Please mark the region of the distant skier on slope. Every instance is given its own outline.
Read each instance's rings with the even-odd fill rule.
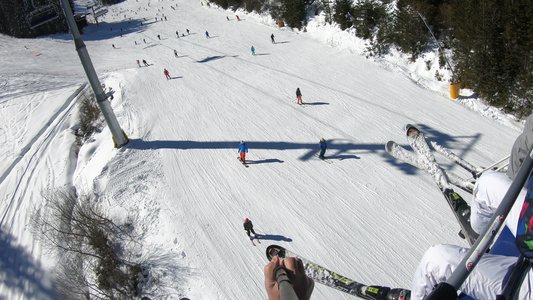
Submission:
[[[243,224],[244,230],[246,231],[247,235],[247,236],[251,238],[250,236],[251,232],[255,237],[256,235],[256,234],[253,228],[253,225],[250,219],[246,218],[244,223]]]
[[[248,151],[248,147],[244,141],[241,141],[239,145],[238,153],[240,154],[240,159],[244,164],[245,160],[245,156]]]
[[[319,146],[320,152],[318,156],[318,158],[323,159],[325,159],[325,156],[324,156],[328,145],[324,138],[321,138],[320,143],[319,141]]]
[[[169,76],[169,71],[166,69],[164,69],[164,74],[167,80],[170,80],[171,78],[170,74]]]
[[[255,49],[253,45],[252,44],[251,49],[252,55],[255,55]]]
[[[271,41],[274,45],[275,43],[275,39],[274,34],[271,34]]]
[[[302,98],[302,94],[299,88],[299,86],[296,91],[297,100],[297,104],[301,104],[303,103]]]

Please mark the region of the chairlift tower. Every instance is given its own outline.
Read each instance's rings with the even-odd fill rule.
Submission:
[[[120,148],[129,142],[129,140],[121,128],[108,100],[107,102],[108,95],[106,95],[99,80],[85,45],[81,37],[68,0],[61,0],[61,4],[71,33],[73,37],[76,50],[77,51],[86,74],[89,82],[93,90],[100,108],[108,126],[112,134],[115,145],[115,147]]]
[[[121,128],[108,100],[107,102],[108,95],[106,95],[99,80],[85,45],[81,37],[68,0],[61,0],[61,5],[67,21],[69,28],[74,40],[75,46],[88,79],[97,100],[99,106],[112,134],[115,146],[119,148],[128,143],[129,140]],[[59,18],[59,8],[54,4],[50,4],[38,7],[34,4],[33,0],[30,1],[35,10],[30,13],[27,17],[28,24],[32,29],[39,26]]]

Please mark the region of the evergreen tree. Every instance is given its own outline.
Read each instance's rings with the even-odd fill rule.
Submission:
[[[299,29],[301,28],[301,26],[306,24],[307,13],[307,9],[312,0],[281,0],[280,3],[281,16],[285,21],[286,24],[291,27],[295,27]]]
[[[357,36],[366,39],[371,39],[376,33],[376,28],[379,26],[384,26],[385,24],[384,20],[388,18],[385,10],[385,6],[381,2],[373,0],[369,0],[356,4],[353,10],[355,18],[353,22],[356,28],[356,32]]]
[[[350,0],[335,0],[334,5],[334,11],[333,20],[339,25],[342,30],[349,28],[353,25],[353,8]]]
[[[403,52],[412,54],[414,59],[420,54],[427,45],[430,35],[425,25],[420,17],[419,12],[423,10],[423,7],[421,3],[416,1],[402,0],[398,0],[396,13],[394,21],[394,31],[392,40]]]

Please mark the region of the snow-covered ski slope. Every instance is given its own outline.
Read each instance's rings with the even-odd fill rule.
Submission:
[[[426,173],[396,161],[383,150],[386,142],[392,139],[407,147],[403,128],[406,123],[415,124],[425,134],[475,165],[487,165],[508,154],[522,126],[502,116],[492,120],[468,91],[460,101],[470,103],[469,108],[448,98],[448,82],[420,86],[425,72],[415,73],[392,56],[384,65],[359,55],[360,44],[346,33],[324,25],[319,17],[311,22],[306,33],[276,27],[273,19],[238,12],[241,21],[237,21],[234,13],[189,0],[159,1],[129,0],[111,7],[99,25],[86,28],[83,38],[102,83],[115,92],[112,103],[119,122],[132,141],[122,149],[114,149],[107,128],[82,148],[75,163],[71,150],[76,115],[72,95],[87,81],[69,34],[28,40],[0,36],[0,86],[1,217],[0,299],[54,299],[49,278],[55,262],[32,235],[30,216],[35,209],[46,209],[42,194],[67,184],[74,184],[79,192],[96,191],[106,209],[119,220],[136,219],[147,234],[138,246],[146,257],[157,254],[168,275],[160,279],[161,288],[153,292],[154,299],[267,299],[263,286],[263,267],[267,262],[264,251],[269,244],[279,244],[345,276],[364,283],[409,288],[413,273],[425,249],[436,243],[468,244],[456,235],[460,228],[437,187]],[[254,247],[246,236],[241,223],[248,216],[264,239]],[[312,299],[351,299],[342,293],[317,285]],[[239,140],[249,143],[249,168],[244,167],[236,158]],[[314,157],[321,137],[327,140],[329,165]],[[464,175],[463,170],[442,159],[443,166]],[[296,105],[296,87],[302,90],[304,105]],[[139,68],[135,60],[146,60],[151,66]],[[169,70],[172,80],[166,80],[162,69]],[[270,35],[274,33],[277,44],[271,44]]]

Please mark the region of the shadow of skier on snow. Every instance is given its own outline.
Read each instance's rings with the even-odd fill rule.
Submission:
[[[262,160],[246,160],[246,163],[249,164],[255,164],[272,163],[284,163],[284,161],[277,159],[264,159]]]
[[[215,60],[221,59],[226,57],[225,55],[223,56],[215,56],[207,57],[202,60],[196,61],[198,63],[204,63]]]
[[[325,102],[304,102],[300,105],[314,106],[321,105],[329,105],[329,103]]]
[[[290,238],[285,237],[281,235],[263,234],[256,234],[256,238],[262,240],[270,240],[279,241],[292,242],[292,239]]]

